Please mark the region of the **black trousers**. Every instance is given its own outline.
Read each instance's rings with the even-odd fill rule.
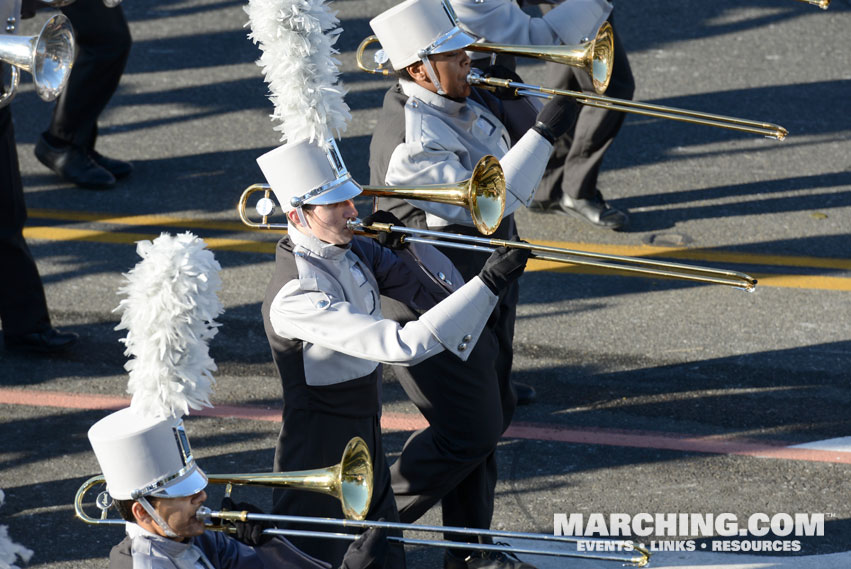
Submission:
[[[534,199],[544,201],[558,201],[564,195],[580,199],[589,199],[594,195],[604,156],[620,129],[625,117],[623,112],[595,108],[578,104],[578,116],[573,128],[557,140],[545,172]],[[605,95],[623,99],[631,99],[636,87],[625,49],[615,31],[614,40],[614,62],[610,84]],[[547,62],[547,79],[545,85],[549,87],[594,93],[592,80],[585,71],[569,66]]]
[[[390,484],[390,478],[382,444],[379,419],[376,415],[360,418],[336,415],[303,409],[286,409],[283,423],[276,448],[274,463],[276,472],[317,469],[337,464],[349,439],[359,435],[367,443],[373,460],[374,484],[372,500],[366,519],[375,520],[398,521],[399,517]],[[340,502],[334,497],[296,489],[276,489],[273,494],[273,513],[302,516],[342,518]],[[350,542],[346,540],[287,537],[298,547],[310,555],[330,563],[333,569],[339,568]],[[404,548],[398,544],[389,544],[387,558],[384,566],[388,569],[402,569],[406,568]],[[349,533],[361,533],[359,529],[327,528],[310,524],[278,524],[282,527]],[[402,535],[396,531],[389,531],[388,535]]]
[[[406,443],[400,456],[390,469],[392,485],[401,521],[413,523],[437,503],[441,502],[444,525],[488,529],[492,520],[495,488],[498,474],[495,452],[498,441],[511,422],[517,399],[510,378],[513,356],[513,337],[519,286],[515,283],[502,295],[483,332],[466,361],[445,350],[415,366],[394,368],[395,373],[407,395],[428,421],[429,426],[413,434]],[[442,249],[466,280],[476,277],[488,256],[468,251]],[[392,300],[382,298],[382,313],[386,317],[403,322],[417,317],[410,309]],[[498,232],[500,238],[510,238],[516,234],[513,217],[504,220]],[[450,233],[476,233],[471,227],[449,226],[445,230]],[[446,534],[447,539],[469,542],[470,536]],[[413,218],[407,217],[406,224],[413,225]]]
[[[14,335],[44,331],[51,326],[41,279],[31,253],[23,237],[22,231],[27,218],[27,214],[20,174],[11,112],[8,107],[0,108],[0,276],[0,321],[5,334]]]
[[[97,135],[97,121],[116,90],[125,67],[132,43],[130,31],[121,6],[110,8],[105,6],[102,0],[78,0],[61,10],[69,19],[74,29],[76,44],[76,55],[67,86],[57,101],[48,132],[55,137],[85,148],[93,149]]]

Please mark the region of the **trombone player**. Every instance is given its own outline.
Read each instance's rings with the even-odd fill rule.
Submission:
[[[619,131],[626,116],[622,112],[581,105],[577,107],[577,119],[574,127],[556,141],[553,152],[530,210],[572,215],[599,227],[616,230],[628,225],[627,213],[609,205],[597,187],[597,181],[605,154]],[[613,6],[606,0],[505,0],[450,0],[462,26],[485,41],[502,44],[547,46],[577,44],[595,36],[596,32],[605,21],[611,21]],[[619,35],[614,33],[614,61],[607,96],[631,100],[635,87],[633,75]],[[570,66],[546,62],[547,84],[553,88],[594,93],[594,83],[585,71]],[[521,8],[523,3],[539,4],[544,14],[541,18],[528,16]],[[488,65],[488,53],[472,52],[473,66],[484,70]],[[511,56],[498,56],[497,62],[508,68],[511,80],[520,81],[513,73],[514,62]],[[524,114],[520,101],[506,100],[507,114]]]
[[[89,429],[88,437],[104,476],[110,497],[125,522],[126,537],[111,550],[109,569],[279,569],[330,569],[329,565],[307,555],[282,537],[263,535],[264,524],[260,522],[235,522],[236,538],[220,532],[209,531],[196,514],[206,499],[207,476],[195,462],[180,418],[162,418],[139,415],[129,407],[100,419]],[[370,528],[348,547],[340,569],[379,569],[383,567],[386,541],[382,531]],[[248,504],[231,504],[241,510],[257,510]]]
[[[332,138],[323,144],[306,140],[292,141],[259,157],[258,163],[288,218],[289,231],[276,247],[275,272],[268,285],[262,311],[266,333],[283,387],[283,422],[275,452],[274,471],[313,470],[335,461],[353,435],[365,440],[373,457],[374,489],[367,519],[399,520],[381,440],[380,415],[381,363],[412,365],[445,351],[460,361],[469,358],[501,293],[522,274],[528,254],[517,249],[496,249],[479,272],[465,282],[448,259],[431,246],[413,244],[408,247],[394,238],[384,247],[371,239],[354,235],[347,223],[358,216],[352,200],[362,191],[349,174]],[[331,497],[286,490],[275,491],[273,513],[340,517],[340,505]],[[383,317],[380,295],[385,295],[425,311],[420,318],[403,325]],[[336,565],[345,552],[338,540],[303,540],[295,542],[306,552]],[[405,568],[404,548],[395,544],[388,550],[387,567]],[[380,212],[364,220],[366,226],[373,220],[400,224],[394,217]]]
[[[512,212],[530,203],[555,141],[572,124],[575,104],[565,97],[555,97],[537,115],[535,123],[515,141],[502,121],[484,105],[473,100],[467,78],[471,62],[464,49],[476,39],[459,28],[449,5],[441,0],[408,0],[378,15],[370,24],[397,75],[402,102],[391,89],[370,146],[371,181],[402,186],[455,182],[469,177],[475,163],[486,154],[497,156],[506,175],[506,212],[497,234],[502,239],[517,238]],[[416,366],[395,370],[406,392],[430,423],[428,428],[411,436],[391,472],[394,492],[403,522],[414,522],[439,501],[442,505],[443,525],[489,529],[492,517],[497,470],[494,452],[499,439],[510,423],[518,397],[510,381],[514,321],[520,290],[515,282],[502,295],[485,332],[466,363],[442,353]],[[469,213],[457,205],[410,201],[405,222],[452,233],[476,235]],[[460,555],[447,552],[444,565],[449,569],[527,569],[531,566],[506,555],[466,552]],[[465,278],[481,270],[482,258],[477,252],[451,250],[446,253]],[[393,315],[403,321],[416,316],[397,304]]]

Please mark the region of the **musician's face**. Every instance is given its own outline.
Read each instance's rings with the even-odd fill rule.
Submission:
[[[205,524],[196,517],[196,513],[206,500],[207,496],[206,491],[202,490],[191,496],[180,498],[159,498],[149,499],[154,509],[178,537],[173,539],[180,541],[203,534],[205,530]],[[141,525],[156,534],[167,537],[163,529],[151,519],[137,502],[134,507],[134,512]],[[138,505],[141,512],[135,510]],[[142,521],[148,522],[146,526]]]
[[[352,230],[348,228],[346,222],[357,218],[358,213],[352,199],[328,205],[317,205],[303,210],[308,224],[309,232],[319,239],[327,243],[337,245],[344,245],[349,243],[353,236]],[[293,212],[291,217],[296,217]]]
[[[470,71],[471,60],[464,50],[455,51],[429,56],[439,82],[446,96],[457,99],[461,99],[470,95],[471,88],[467,81],[467,76]],[[436,88],[428,75],[421,61],[411,66],[410,73],[417,83],[433,92],[437,92]]]

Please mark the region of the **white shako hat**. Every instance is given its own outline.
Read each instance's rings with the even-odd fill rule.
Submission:
[[[461,49],[475,42],[477,38],[461,30],[457,24],[457,18],[447,0],[407,0],[371,19],[370,25],[381,45],[385,56],[389,59],[394,69],[400,70],[420,60],[427,64],[427,55],[445,53]],[[376,60],[382,57],[377,53]]]
[[[362,189],[352,178],[348,172],[333,138],[330,138],[325,149],[314,142],[304,139],[294,142],[289,142],[257,158],[257,162],[285,213],[309,204],[324,205],[337,203],[353,198],[361,193]]]
[[[108,415],[96,423],[88,430],[88,437],[104,476],[109,494],[115,499],[138,499],[147,496],[174,498],[191,496],[207,487],[207,477],[194,461],[181,417],[173,417],[166,419],[145,417],[136,413],[129,407]]]

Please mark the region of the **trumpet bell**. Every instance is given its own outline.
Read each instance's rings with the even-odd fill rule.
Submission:
[[[73,63],[75,46],[72,27],[68,19],[61,13],[50,18],[43,26],[38,36],[23,37],[7,36],[0,36],[0,60],[11,65],[12,77],[8,91],[0,98],[0,107],[8,104],[14,96],[19,82],[19,70],[23,70],[31,73],[37,94],[45,101],[51,101],[57,98],[67,83]]]

